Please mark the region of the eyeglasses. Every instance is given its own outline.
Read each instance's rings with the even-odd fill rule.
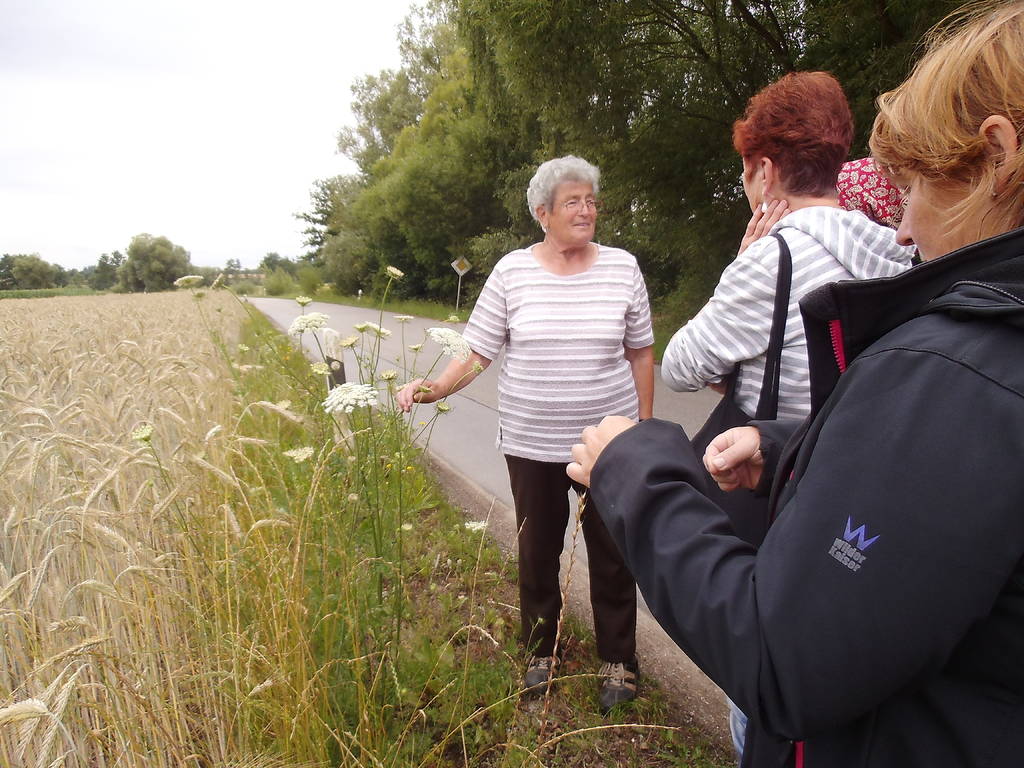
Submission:
[[[597,200],[593,198],[582,199],[578,198],[573,198],[562,203],[562,208],[573,215],[583,209],[590,211],[599,211],[601,208],[601,203]]]

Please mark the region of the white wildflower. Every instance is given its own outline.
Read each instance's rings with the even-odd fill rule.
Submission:
[[[315,450],[311,447],[303,447],[284,451],[284,455],[292,459],[297,463],[301,463],[309,459],[313,454]]]
[[[372,407],[378,404],[376,390],[370,385],[348,382],[332,389],[322,404],[324,409],[328,413],[336,413],[340,412],[351,413],[355,408],[366,407]]]
[[[396,370],[393,369],[389,369],[384,371],[379,374],[379,378],[384,381],[393,381],[397,378],[398,374]]]
[[[150,443],[154,429],[154,427],[150,424],[146,423],[133,430],[131,434],[131,439],[144,443]]]
[[[464,528],[472,532],[480,532],[487,529],[487,523],[484,521],[468,521],[464,523]]]
[[[464,362],[468,360],[471,353],[471,349],[468,343],[460,333],[451,329],[438,327],[427,329],[427,333],[433,341],[440,345],[444,353],[453,358]]]
[[[304,307],[311,303],[312,299],[308,296],[300,295],[295,298],[295,300],[300,306]]]
[[[401,525],[401,530],[404,531],[408,532],[413,530],[413,525],[410,523],[405,523]]]
[[[393,315],[395,321],[401,324],[407,323],[413,319],[413,316],[409,315]]]
[[[181,288],[191,288],[200,285],[205,281],[202,275],[187,275],[179,278],[174,281],[174,286]]]
[[[314,374],[321,375],[330,375],[330,369],[328,365],[324,362],[317,361],[311,364],[311,370]]]
[[[408,347],[409,351],[416,353],[422,350],[423,344],[419,343],[417,344],[409,345]]]
[[[368,327],[368,322],[361,322],[353,326],[355,330],[361,333],[365,332]]]
[[[396,280],[400,280],[405,276],[403,272],[394,266],[388,265],[385,270],[388,276]]]
[[[326,327],[329,320],[328,316],[322,313],[316,312],[300,315],[292,323],[287,333],[291,336],[298,336],[307,331],[314,331]]]
[[[452,314],[443,322],[457,323],[462,322],[457,314]]]
[[[354,335],[346,337],[339,342],[339,346],[343,348],[350,348],[355,346],[359,342],[359,337]]]
[[[381,338],[387,338],[391,335],[391,331],[376,324],[371,322],[366,322],[367,329]]]

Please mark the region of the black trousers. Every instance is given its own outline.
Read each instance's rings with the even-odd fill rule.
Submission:
[[[544,462],[506,455],[512,493],[515,505],[518,531],[520,603],[523,642],[536,656],[553,656],[557,624],[562,605],[559,572],[565,530],[570,518],[569,487],[580,493],[587,490],[567,477],[564,463]],[[590,591],[598,654],[603,661],[617,663],[634,659],[637,602],[635,581],[589,497],[584,510],[582,529],[589,559]]]

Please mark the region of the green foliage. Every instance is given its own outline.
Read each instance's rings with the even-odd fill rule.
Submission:
[[[297,272],[297,282],[302,293],[311,296],[315,295],[323,283],[320,270],[315,267],[307,265],[299,268]]]
[[[10,272],[15,288],[26,290],[53,288],[57,286],[58,268],[42,259],[38,254],[19,254],[10,257]]]
[[[133,238],[127,250],[127,256],[124,262],[118,269],[118,284],[121,289],[134,292],[141,291],[158,291],[170,289],[176,279],[190,273],[191,267],[188,252],[165,237],[140,234]]]
[[[0,290],[0,299],[23,298],[45,298],[57,296],[80,296],[93,294],[94,292],[91,288],[84,286],[67,286],[69,287],[27,290],[16,289],[12,290]]]
[[[231,283],[231,290],[236,294],[242,296],[253,295],[259,291],[259,286],[251,280],[239,280]]]
[[[95,269],[89,280],[89,286],[96,290],[109,290],[117,283],[117,271],[125,263],[125,256],[118,251],[114,251],[110,253],[105,253],[100,256]]]
[[[407,20],[400,33],[402,67],[362,78],[353,88],[357,126],[342,132],[338,147],[360,167],[358,176],[318,181],[307,215],[310,256],[339,291],[380,293],[382,268],[391,263],[407,273],[399,289],[405,297],[439,298],[454,294],[457,278],[447,264],[462,255],[475,265],[462,288],[474,297],[498,257],[542,237],[524,206],[526,184],[540,161],[569,153],[580,154],[603,169],[598,240],[630,250],[639,260],[653,298],[688,308],[700,305],[734,254],[749,213],[739,181],[740,162],[731,144],[731,127],[754,92],[793,69],[833,70],[847,90],[858,128],[854,157],[864,153],[876,96],[904,78],[922,33],[956,4],[950,0],[902,0],[896,3],[778,0],[757,3],[702,0],[684,4],[650,0],[436,0]]]
[[[281,256],[274,252],[269,252],[263,257],[257,269],[267,275],[268,275],[276,269],[281,268],[288,272],[289,274],[294,275],[298,265],[292,260]]]
[[[289,273],[282,268],[277,268],[267,276],[264,282],[264,290],[268,296],[279,296],[295,292],[296,288],[296,284]]]

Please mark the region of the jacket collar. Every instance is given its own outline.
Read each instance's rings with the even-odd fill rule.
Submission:
[[[938,311],[1006,314],[1015,323],[1023,323],[1024,291],[1024,231],[1023,227],[965,247],[937,259],[917,266],[895,277],[827,284],[807,294],[800,302],[808,345],[812,410],[817,411],[828,397],[847,364],[883,335],[920,314]]]

